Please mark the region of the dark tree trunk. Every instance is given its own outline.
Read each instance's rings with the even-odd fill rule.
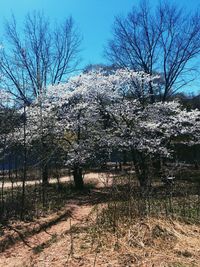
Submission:
[[[75,166],[73,172],[74,181],[75,187],[77,190],[83,190],[84,186],[82,171],[82,168],[78,166]]]
[[[147,176],[143,173],[138,177],[139,182],[140,186],[140,187],[145,188],[147,188],[149,184],[149,180]]]
[[[135,169],[136,175],[137,177],[141,188],[145,189],[150,185],[150,181],[148,173],[148,165],[146,161],[147,159],[141,154],[143,153],[139,153],[136,151],[132,151],[132,156]]]
[[[48,166],[46,165],[44,165],[42,169],[42,183],[44,184],[48,184],[49,180],[48,182]]]
[[[160,179],[162,178],[162,158],[159,157],[155,159],[152,164],[153,166],[154,172],[154,176]]]
[[[124,149],[123,154],[123,164],[126,165],[127,163],[127,153]]]
[[[5,172],[5,149],[3,149],[3,164],[2,168],[3,166],[2,175],[2,179],[1,194],[1,210],[0,217],[1,219],[4,215],[4,188]]]
[[[26,140],[27,136],[26,125],[26,119],[25,121],[26,115],[26,106],[24,102],[24,114],[23,131],[23,147],[24,151],[23,168],[23,172],[22,187],[21,204],[21,212],[20,216],[22,221],[24,219],[25,207],[25,185],[27,178],[27,144]]]

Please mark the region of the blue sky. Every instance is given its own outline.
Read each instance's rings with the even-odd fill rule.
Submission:
[[[35,10],[38,11],[42,11],[52,22],[61,20],[71,15],[74,19],[83,36],[82,50],[81,55],[82,59],[81,68],[83,68],[89,64],[107,63],[103,55],[103,48],[106,44],[107,40],[111,37],[111,30],[115,15],[125,15],[130,11],[133,6],[138,4],[139,0],[0,0],[0,42],[2,39],[3,25],[6,19],[10,19],[12,12],[15,16],[18,22],[22,22],[24,17],[27,13]],[[183,6],[188,11],[197,9],[200,5],[200,0],[168,0],[168,1],[177,3],[179,6]],[[187,86],[187,92],[199,92],[200,84],[200,79],[193,81],[190,86]],[[150,5],[153,6],[157,4],[159,0],[149,0]]]
[[[71,14],[82,33],[83,37],[82,51],[83,65],[86,65],[90,63],[103,63],[106,61],[103,57],[103,47],[106,43],[107,39],[111,36],[111,29],[113,21],[115,15],[123,14],[125,15],[132,7],[138,3],[138,0],[0,0],[0,34],[2,31],[4,20],[9,18],[12,12],[16,17],[18,21],[22,20],[26,13],[35,10],[42,10],[52,21],[59,20]],[[181,0],[182,4],[188,9],[196,9],[199,3],[199,0]],[[155,5],[158,0],[149,0],[150,4]],[[181,2],[177,0],[177,4]]]

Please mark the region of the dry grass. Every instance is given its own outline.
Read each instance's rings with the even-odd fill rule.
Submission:
[[[197,222],[198,214],[191,213],[198,208],[199,201],[198,197],[194,208],[194,202],[197,192],[196,188],[191,187],[188,195],[188,187],[183,184],[180,191],[180,186],[174,189],[172,197],[164,194],[160,187],[156,185],[152,192],[152,198],[149,203],[148,196],[143,198],[134,183],[127,186],[123,177],[122,182],[119,178],[116,185],[104,187],[109,184],[109,179],[102,179],[100,184],[98,184],[96,189],[92,188],[83,195],[72,194],[65,199],[65,204],[62,208],[63,215],[67,210],[71,209],[70,219],[64,216],[62,219],[42,230],[26,236],[24,241],[19,241],[3,253],[0,259],[0,266],[19,267],[45,267],[49,266],[62,267],[126,267],[130,266],[147,267],[194,267],[200,266],[200,226]],[[180,217],[181,212],[177,212],[176,208],[182,208],[182,204],[188,204],[185,208],[187,217]],[[173,208],[173,212],[165,214],[165,209],[170,210],[170,205],[166,206],[164,202],[172,200]],[[45,220],[45,224],[57,217],[58,213],[54,218],[55,213],[51,213]],[[188,222],[184,219],[189,216]],[[187,193],[183,192],[186,187]]]
[[[52,266],[61,267],[78,267],[82,266],[87,267],[122,267],[126,266],[151,267],[194,267],[200,266],[200,226],[164,218],[158,218],[146,217],[142,219],[138,217],[131,220],[117,222],[115,228],[110,227],[101,220],[101,216],[106,214],[107,204],[100,204],[98,205],[76,206],[75,212],[72,210],[71,219],[62,220],[48,229],[26,239],[28,246],[21,242],[15,245],[3,253],[0,262],[1,267],[8,266],[12,267],[15,266],[22,267],[26,266],[43,267]]]
[[[121,266],[119,267],[128,266],[151,267],[164,266],[179,267],[200,266],[200,226],[183,223],[177,221],[173,221],[169,219],[148,218],[140,219],[138,218],[130,223],[121,223],[114,229],[106,229],[101,225],[96,224],[92,226],[86,231],[74,233],[75,247],[74,257],[67,266]],[[77,259],[80,259],[79,264]]]

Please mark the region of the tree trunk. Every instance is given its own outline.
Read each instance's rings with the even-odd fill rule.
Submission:
[[[22,221],[24,219],[25,207],[25,185],[27,178],[27,138],[26,121],[26,106],[24,102],[24,114],[23,131],[23,150],[24,150],[23,169],[22,187],[21,200],[21,213],[20,215]]]
[[[84,186],[82,171],[82,168],[78,166],[75,166],[73,172],[74,181],[75,187],[77,190],[83,190]]]
[[[126,165],[127,163],[127,152],[125,150],[121,153],[123,153],[123,165]]]
[[[145,188],[146,189],[149,185],[149,178],[143,173],[138,177],[139,183],[141,188]]]
[[[44,184],[48,184],[49,180],[48,182],[48,166],[46,165],[44,165],[42,169],[42,183]]]
[[[136,175],[137,177],[141,188],[145,189],[149,186],[150,182],[148,172],[148,164],[146,164],[146,160],[148,160],[142,155],[143,154],[136,151],[132,151],[132,157],[135,168]]]

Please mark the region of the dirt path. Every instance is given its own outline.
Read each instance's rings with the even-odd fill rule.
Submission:
[[[13,226],[18,230],[18,226],[22,229],[34,229],[36,225],[41,225],[45,222],[55,222],[49,227],[41,228],[40,232],[25,237],[25,232],[21,230],[23,233],[23,239],[18,241],[13,245],[12,245],[0,254],[0,267],[28,267],[35,266],[42,267],[53,266],[57,267],[62,266],[73,266],[67,262],[68,260],[71,249],[71,236],[70,231],[71,227],[77,226],[78,229],[84,226],[86,223],[91,212],[94,206],[97,204],[106,202],[107,198],[109,197],[108,192],[104,189],[105,185],[111,182],[112,178],[108,181],[107,177],[96,174],[96,176],[90,173],[86,178],[88,182],[91,178],[93,182],[96,179],[96,189],[91,189],[93,190],[76,196],[72,199],[70,199],[58,214],[55,213],[50,215],[46,218],[42,218],[33,223],[29,226],[21,224]],[[55,220],[52,218],[59,218],[59,220]],[[16,237],[16,232],[11,231],[15,235]],[[79,266],[75,263],[74,267]],[[63,180],[65,181],[65,176]]]
[[[59,217],[50,227],[46,228],[35,234],[17,242],[0,254],[0,267],[101,267],[137,267],[170,267],[174,266],[200,267],[200,229],[199,225],[193,225],[174,221],[148,217],[143,219],[139,218],[130,227],[126,228],[126,224],[124,224],[120,235],[116,235],[108,231],[97,236],[95,231],[95,240],[88,233],[88,228],[98,212],[91,213],[96,204],[104,204],[110,198],[109,189],[100,187],[93,189],[89,192],[84,194],[75,196],[74,199],[69,200],[65,207],[57,214],[50,215],[47,219],[50,222],[55,215]]]
[[[113,174],[105,173],[98,173],[92,172],[84,175],[84,181],[95,181],[97,180],[99,185],[104,185],[105,182],[106,184],[106,180],[113,177]],[[61,183],[73,181],[73,180],[72,176],[64,176],[59,179],[59,183],[60,181]],[[42,181],[38,180],[32,181],[26,181],[26,186],[28,186],[42,183]],[[12,188],[12,183],[10,182],[5,182],[4,184],[4,188],[7,189]],[[22,182],[20,181],[13,183],[13,187],[20,187],[22,186]],[[50,178],[49,181],[50,184],[54,184],[58,182],[58,180],[54,178]],[[0,182],[0,186],[2,186],[2,182]]]
[[[71,210],[71,216],[62,220],[45,231],[41,231],[40,233],[36,234],[31,237],[27,238],[23,241],[18,242],[13,246],[1,254],[0,259],[0,267],[13,267],[36,266],[66,266],[65,264],[70,251],[70,245],[63,247],[60,252],[58,249],[58,254],[62,252],[62,256],[59,260],[59,264],[55,264],[54,255],[55,257],[55,250],[53,254],[51,252],[51,246],[54,242],[56,243],[65,236],[72,226],[77,225],[83,224],[92,210],[93,205],[84,205],[76,200],[66,205],[66,210]]]

